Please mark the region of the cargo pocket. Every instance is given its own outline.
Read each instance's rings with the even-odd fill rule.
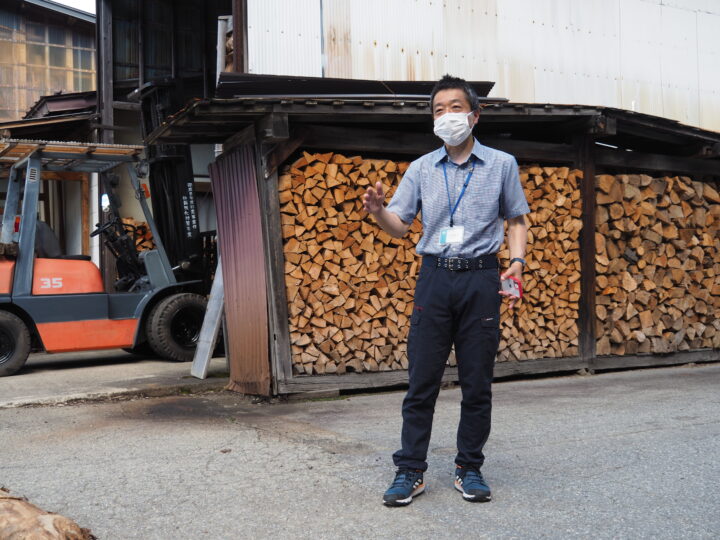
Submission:
[[[499,317],[495,316],[496,317],[483,317],[481,320],[481,325],[485,328],[499,328]]]
[[[482,333],[484,334],[484,339],[487,339],[488,346],[493,357],[496,356],[499,345],[500,339],[499,316],[494,316],[492,317],[482,317],[481,320]]]
[[[415,307],[411,316],[410,323],[412,327],[419,325],[420,321],[421,321],[423,312],[422,308]]]

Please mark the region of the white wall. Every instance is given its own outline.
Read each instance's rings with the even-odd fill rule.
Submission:
[[[505,97],[517,102],[556,103],[611,106],[661,116],[720,132],[720,0],[294,0],[248,0],[248,37],[249,71],[255,73],[360,78],[394,80],[436,80],[447,72],[471,80],[487,80],[497,82],[490,96]]]

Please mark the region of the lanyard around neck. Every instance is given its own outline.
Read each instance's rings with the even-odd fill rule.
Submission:
[[[447,174],[446,169],[446,162],[443,161],[443,170],[449,207],[450,215],[450,227],[454,227],[454,221],[453,217],[466,191],[468,185],[472,177],[474,170],[475,166],[474,162],[472,168],[469,172],[466,178],[461,191],[454,205],[452,204],[451,199],[449,186]]]

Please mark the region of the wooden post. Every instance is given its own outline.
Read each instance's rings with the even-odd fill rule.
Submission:
[[[267,289],[268,298],[269,346],[272,375],[273,394],[277,394],[280,386],[292,379],[292,364],[289,328],[289,318],[285,282],[283,245],[278,194],[278,175],[275,171],[266,179],[261,161],[261,143],[257,140],[258,186],[266,257]]]
[[[596,199],[595,194],[595,166],[593,150],[594,142],[592,135],[587,133],[577,136],[576,141],[576,166],[584,173],[581,185],[582,213],[582,229],[580,235],[581,280],[581,295],[579,309],[579,351],[581,359],[587,364],[587,369],[593,372],[596,354],[596,307],[595,289],[596,285],[595,258],[596,251],[595,234]]]
[[[97,106],[100,117],[99,123],[104,126],[114,126],[113,98],[114,92],[112,31],[113,23],[112,4],[111,0],[99,0],[97,4],[97,23],[96,28],[98,49],[97,54]],[[114,292],[114,283],[116,278],[115,259],[101,241],[100,246],[100,268],[102,273],[106,291]],[[114,134],[112,129],[98,128],[96,139],[98,142],[109,143],[114,143]],[[99,181],[98,200],[94,202],[100,209],[100,198],[103,192],[102,181]],[[100,223],[104,222],[104,215],[99,211]]]
[[[248,69],[247,52],[248,54],[247,27],[247,0],[233,0],[233,71],[239,73],[246,73]]]

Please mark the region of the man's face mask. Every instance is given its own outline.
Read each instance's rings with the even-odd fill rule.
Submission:
[[[468,117],[473,114],[473,111],[466,113],[446,113],[434,120],[434,133],[446,143],[450,146],[457,146],[466,140],[473,130],[468,121]]]

